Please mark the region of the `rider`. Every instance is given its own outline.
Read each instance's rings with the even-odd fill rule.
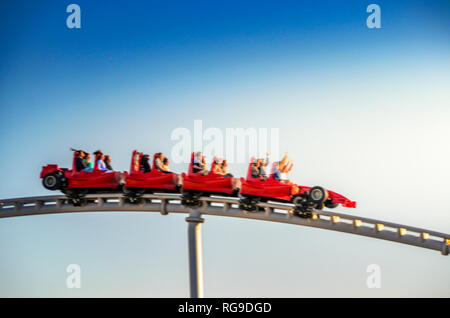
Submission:
[[[164,157],[163,161],[162,159],[162,164],[163,164],[161,168],[162,170],[162,172],[169,173],[171,173],[169,166],[170,163],[168,158],[166,157]]]
[[[265,165],[267,165],[267,160],[265,164],[263,161],[263,159],[256,159],[256,161],[252,164],[251,171],[251,175],[253,178],[257,178],[261,180],[262,181],[267,180],[267,178],[265,170]]]
[[[280,165],[280,162],[276,162],[273,168],[272,175],[272,176],[274,180],[281,181],[281,170],[279,169]]]
[[[147,173],[151,171],[151,166],[149,162],[150,158],[148,154],[144,154],[141,159],[140,164],[140,170],[143,170],[144,173]]]
[[[192,168],[194,173],[200,173],[203,175],[209,174],[208,173],[208,171],[206,167],[205,159],[204,155],[200,152],[197,152],[194,156],[192,164]]]
[[[221,165],[222,175],[225,177],[233,177],[233,175],[232,174],[227,172],[227,170],[228,164],[226,160],[223,160]]]
[[[223,161],[221,160],[223,159],[218,158],[214,158],[214,162],[215,164],[213,170],[214,173],[220,175],[222,175],[223,171],[222,173],[222,168],[221,166]]]
[[[84,160],[84,159],[86,156],[85,152],[82,150],[78,150],[77,156],[75,160],[75,167],[78,172],[83,170],[87,168],[86,164]]]
[[[113,172],[113,170],[107,169],[106,165],[104,161],[105,159],[105,155],[103,154],[98,154],[97,157],[97,166],[98,170],[106,172]]]
[[[236,195],[240,191],[241,187],[241,182],[239,178],[234,178],[232,174],[227,172],[227,168],[228,164],[227,161],[220,158],[215,158],[214,161],[215,163],[213,172],[225,178],[231,178],[231,184],[233,191]]]
[[[165,159],[167,159],[162,153],[157,153],[156,155],[155,164],[155,168],[159,171],[165,173],[172,173],[168,170],[168,164],[166,168],[164,163]],[[168,163],[168,160],[166,162]]]
[[[113,170],[113,169],[111,165],[111,159],[110,155],[105,155],[105,160],[104,158],[105,165],[108,170]]]
[[[172,174],[174,183],[179,187],[181,188],[181,187],[183,183],[182,175],[171,172],[169,166],[170,162],[168,158],[166,157],[161,153],[157,153],[156,156],[155,163],[155,167],[157,170],[167,174]]]
[[[258,159],[256,161],[252,163],[251,172],[251,176],[254,178],[260,178],[260,171],[261,161],[262,160]]]
[[[267,180],[266,167],[268,165],[269,159],[269,154],[270,153],[266,152],[266,158],[264,159],[260,159],[259,174],[261,180]]]
[[[87,153],[86,152],[84,160],[83,161],[86,167],[82,171],[88,172],[92,172],[93,170],[93,164],[91,160],[91,155]]]
[[[288,154],[287,151],[281,161],[277,162],[272,173],[273,175],[273,179],[274,179],[283,183],[291,183],[288,179],[288,173],[292,170],[293,166],[293,164],[292,160],[287,161],[287,156]]]

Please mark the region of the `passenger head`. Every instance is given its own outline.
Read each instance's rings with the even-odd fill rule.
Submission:
[[[168,166],[170,162],[169,163],[169,159],[165,157],[162,162],[163,162],[164,165]]]
[[[111,162],[111,157],[108,155],[104,155],[104,161],[107,162]]]
[[[90,154],[86,154],[85,158],[86,162],[90,162],[91,158],[91,155]]]

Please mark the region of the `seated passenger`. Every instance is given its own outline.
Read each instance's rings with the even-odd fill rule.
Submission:
[[[145,173],[147,173],[151,171],[151,166],[149,162],[150,158],[148,154],[146,154],[142,156],[140,164],[140,170],[141,170]]]
[[[162,168],[161,166],[162,172],[168,173],[171,173],[169,166],[170,163],[168,158],[167,157],[164,157],[163,161],[162,159]]]
[[[261,165],[261,161],[262,160],[258,159],[252,164],[251,170],[251,174],[252,178],[261,178],[260,169]]]
[[[277,162],[278,163],[274,166],[274,170],[272,171],[273,177],[276,180],[286,184],[290,183],[289,179],[288,178],[288,173],[292,170],[293,166],[292,160],[290,160],[287,164],[282,162],[283,161]]]
[[[172,173],[169,171],[165,170],[164,165],[165,156],[161,153],[157,153],[156,155],[155,164],[155,169],[161,172],[166,173]]]
[[[233,193],[237,195],[238,194],[241,187],[241,182],[239,178],[233,178],[232,174],[227,172],[227,168],[228,164],[227,161],[220,158],[216,158],[215,161],[214,170],[213,172],[225,178],[231,178],[231,186],[233,190]]]
[[[192,164],[192,168],[194,173],[198,173],[202,171],[203,170],[202,163],[202,156],[201,152],[196,152],[193,158]]]
[[[279,181],[281,181],[281,170],[279,168],[279,163],[281,162],[276,162],[273,168],[272,175],[273,179]]]
[[[80,150],[79,150],[76,158],[75,159],[75,168],[77,172],[81,171],[87,168],[86,164],[84,160],[85,156],[86,156],[84,151]]]
[[[172,174],[173,178],[173,182],[180,188],[182,186],[183,182],[182,176],[178,174],[171,172],[169,167],[170,163],[169,159],[165,157],[162,153],[157,153],[157,156],[155,160],[155,167],[157,170],[167,174]]]
[[[233,175],[232,174],[227,172],[227,170],[228,164],[226,160],[223,160],[221,165],[222,175],[225,177],[233,177]]]
[[[215,164],[213,170],[214,173],[219,175],[223,175],[222,164],[223,163],[222,159],[218,158],[215,158],[214,160]]]
[[[194,157],[193,160],[192,166],[194,174],[195,173],[200,173],[203,175],[209,174],[207,169],[206,166],[205,158],[201,152],[197,152]]]
[[[113,169],[111,165],[111,157],[109,155],[105,155],[105,160],[104,158],[105,165],[108,170],[113,170]]]
[[[105,157],[105,155],[101,154],[97,156],[97,166],[98,170],[106,172],[113,172],[113,170],[108,170],[104,161]]]
[[[269,159],[269,154],[267,151],[266,155],[266,159],[260,159],[261,165],[260,163],[259,171],[260,179],[263,180],[267,180],[266,167],[268,165]]]
[[[159,172],[160,170],[161,165],[162,167],[162,159],[161,161],[162,152],[161,154],[160,152],[155,154],[155,160],[154,164],[155,164],[154,168],[158,170]]]
[[[209,173],[208,172],[206,161],[206,157],[203,155],[202,154],[201,165],[204,169],[205,170],[205,174]]]
[[[233,177],[233,175],[227,172],[227,168],[228,164],[227,161],[220,158],[216,158],[213,172],[223,177]]]
[[[92,172],[93,170],[93,164],[91,160],[91,156],[90,154],[86,154],[85,158],[83,160],[86,167],[82,171],[88,172]]]

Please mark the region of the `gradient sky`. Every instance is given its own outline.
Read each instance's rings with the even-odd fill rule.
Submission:
[[[300,184],[325,186],[359,202],[356,211],[339,207],[338,211],[450,233],[450,207],[448,203],[450,116],[450,5],[448,1],[375,1],[381,8],[381,29],[366,28],[368,1],[260,1],[73,1],[0,1],[0,174],[0,198],[53,194],[42,187],[39,173],[42,165],[53,162],[67,168],[71,163],[70,146],[91,151],[99,148],[112,155],[115,169],[128,170],[131,150],[170,153],[174,143],[169,136],[177,126],[192,129],[195,119],[201,119],[205,128],[280,128],[280,152],[288,151],[295,164],[290,179]],[[303,227],[207,216],[203,231],[205,297],[396,297],[425,296],[450,297],[450,259],[436,252],[390,242]],[[22,217],[0,220],[0,296],[123,297],[188,297],[187,226],[183,216],[145,213],[92,213]],[[82,272],[82,289],[66,289],[67,264],[80,264]],[[72,2],[81,6],[82,29],[66,28],[66,6]],[[383,273],[381,289],[366,288],[367,265],[379,264]],[[245,174],[246,164],[233,164],[230,169],[236,176]],[[187,165],[173,164],[173,170],[183,172]]]

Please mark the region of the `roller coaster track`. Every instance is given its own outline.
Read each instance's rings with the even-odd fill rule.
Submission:
[[[189,244],[191,283],[191,297],[202,297],[200,225],[204,222],[202,215],[209,215],[234,217],[306,226],[342,232],[401,243],[438,251],[445,255],[449,255],[450,235],[424,229],[378,220],[321,210],[312,210],[312,218],[301,218],[293,214],[293,204],[269,203],[258,203],[258,212],[250,212],[239,209],[239,198],[209,197],[199,197],[200,205],[196,208],[190,208],[181,204],[181,194],[161,194],[143,195],[140,203],[136,204],[128,203],[122,195],[118,194],[86,195],[87,202],[81,206],[73,206],[64,195],[17,198],[0,200],[0,218],[60,213],[111,212],[115,211],[122,212],[128,211],[137,212],[158,212],[164,215],[171,213],[184,213],[190,215],[185,219],[189,224]]]

